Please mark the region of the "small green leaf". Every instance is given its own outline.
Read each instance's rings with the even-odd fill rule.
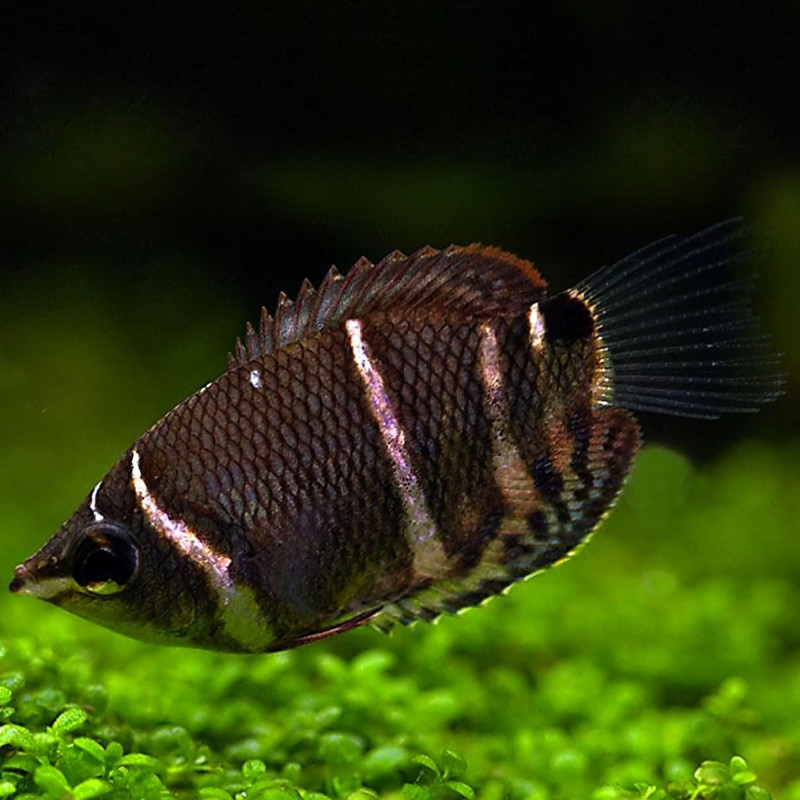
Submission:
[[[402,793],[405,800],[430,800],[432,793],[427,787],[416,784],[405,783],[402,788]]]
[[[158,759],[148,755],[140,753],[130,753],[117,760],[115,766],[134,766],[155,771],[160,767],[160,763]]]
[[[99,797],[109,793],[112,787],[105,781],[97,778],[92,778],[82,782],[71,791],[75,800],[91,800],[91,798]]]
[[[344,774],[342,775],[336,775],[331,779],[330,784],[331,789],[334,796],[341,797],[351,794],[361,788],[361,782],[357,774]]]
[[[69,708],[59,715],[50,727],[53,733],[60,736],[72,731],[81,726],[88,718],[88,714],[80,708]]]
[[[74,739],[73,744],[96,758],[101,764],[104,764],[106,760],[106,752],[102,746],[96,741],[87,737],[78,737]]]
[[[14,794],[17,790],[17,786],[9,781],[3,779],[0,783],[0,798],[8,797]]]
[[[122,745],[118,742],[110,742],[105,751],[106,755],[105,762],[114,765],[123,755],[124,751]]]
[[[466,772],[467,766],[466,760],[460,754],[448,749],[443,749],[441,758],[445,779],[460,778]]]
[[[753,772],[745,769],[744,771],[738,772],[732,775],[733,782],[738,785],[745,785],[749,783],[753,783],[757,778],[757,775]]]
[[[29,751],[34,749],[35,745],[35,741],[32,733],[22,726],[11,724],[7,724],[0,727],[0,747],[9,745],[17,749]]]
[[[730,763],[730,770],[731,774],[734,774],[748,770],[748,766],[746,761],[743,757],[736,755],[731,758]]]
[[[437,780],[441,778],[440,770],[433,759],[427,755],[421,754],[413,758],[412,762],[420,765],[432,774],[433,778]]]
[[[34,775],[34,780],[37,786],[47,792],[59,796],[65,793],[69,788],[68,782],[62,772],[53,766],[44,765],[38,768]]]
[[[68,745],[62,745],[55,765],[63,772],[71,786],[75,786],[91,778],[103,778],[105,770],[104,762],[92,754],[72,743]]]
[[[199,790],[199,798],[211,798],[214,800],[231,800],[232,797],[230,793],[218,787],[204,787]]]
[[[722,763],[714,761],[704,761],[695,771],[694,775],[696,782],[710,786],[722,785],[728,780],[728,770]]]
[[[475,800],[475,791],[468,785],[459,781],[447,781],[444,785],[468,800]]]
[[[164,785],[157,775],[150,772],[136,770],[129,773],[126,777],[124,784],[131,797],[137,800],[158,800],[164,796]]]
[[[12,694],[11,690],[4,686],[0,686],[0,705],[4,705],[8,704],[11,700]]]
[[[57,742],[57,737],[53,735],[50,731],[42,731],[32,734],[32,741],[31,752],[36,755],[42,758],[48,758]]]
[[[3,760],[3,768],[5,769],[32,774],[41,764],[40,760],[32,755],[24,753],[19,753]]]
[[[263,776],[266,772],[266,765],[261,759],[250,759],[243,764],[242,769],[242,773],[245,779],[252,782]]]

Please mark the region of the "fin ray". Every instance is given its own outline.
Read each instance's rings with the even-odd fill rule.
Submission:
[[[735,268],[752,252],[746,244],[750,229],[739,219],[731,219],[688,237],[670,236],[630,255],[614,265],[603,268],[577,285],[575,291],[592,306],[609,363],[608,392],[599,405],[618,405],[630,409],[693,417],[714,418],[725,412],[750,412],[781,395],[784,376],[778,371],[779,363],[750,309],[749,296],[752,280],[738,275]]]

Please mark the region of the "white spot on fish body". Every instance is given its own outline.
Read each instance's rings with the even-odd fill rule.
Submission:
[[[252,369],[249,374],[249,380],[252,387],[257,389],[261,388],[261,372],[257,369]]]

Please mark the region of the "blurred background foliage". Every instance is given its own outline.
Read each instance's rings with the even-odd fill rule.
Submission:
[[[533,259],[555,290],[665,233],[687,233],[739,213],[760,226],[756,310],[786,358],[787,396],[761,414],[708,424],[643,418],[648,439],[676,448],[646,451],[618,512],[578,564],[543,579],[581,592],[585,580],[612,611],[592,628],[592,602],[585,605],[586,624],[585,649],[602,660],[612,619],[646,630],[654,621],[624,614],[630,575],[657,575],[648,611],[679,605],[681,586],[726,576],[733,582],[705,599],[729,609],[732,631],[743,602],[735,587],[771,585],[760,621],[788,608],[796,614],[798,459],[800,200],[798,6],[794,2],[661,4],[652,2],[491,3],[469,0],[447,3],[106,3],[90,0],[78,4],[18,2],[4,12],[0,46],[0,381],[0,574],[6,575],[55,529],[129,443],[164,412],[223,369],[225,352],[263,304],[272,307],[280,289],[293,296],[305,276],[317,284],[332,262],[345,269],[362,254],[376,260],[389,251],[483,240]],[[674,685],[705,687],[675,701],[688,702],[727,676],[723,643],[709,678],[695,660],[669,649],[651,669]],[[49,612],[21,598],[1,597],[0,614],[8,632],[38,624]],[[752,650],[770,653],[782,675],[797,658],[797,637]],[[529,624],[518,636],[536,638],[537,581],[518,589]],[[758,683],[759,661],[743,666],[748,638],[772,635],[754,622],[730,662]],[[668,631],[671,646],[704,630],[691,612],[672,618],[687,629]],[[477,611],[461,635],[494,647]],[[637,649],[638,673],[648,670],[645,650]],[[570,610],[579,617],[585,607],[574,593]],[[424,631],[401,636],[406,646]]]

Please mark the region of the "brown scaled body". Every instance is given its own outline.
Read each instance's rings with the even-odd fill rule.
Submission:
[[[720,254],[739,230],[723,226],[622,261],[623,282],[599,273],[574,290],[547,299],[542,279],[528,262],[483,246],[391,255],[375,266],[362,260],[345,278],[332,271],[316,293],[306,283],[294,305],[282,299],[274,319],[266,315],[237,347],[224,374],[176,407],[137,441],[50,542],[19,569],[12,589],[33,593],[133,636],[248,653],[295,646],[368,622],[384,628],[476,604],[514,582],[571,555],[615,500],[640,443],[636,421],[624,405],[705,416],[721,410],[748,410],[775,395],[779,385],[765,343],[752,337],[754,324],[719,281]],[[702,354],[686,367],[699,317],[708,323],[708,307],[694,301],[706,292],[704,282],[715,287],[714,325],[696,352],[718,347],[722,372],[699,387],[693,377],[708,370]],[[646,297],[660,283],[689,297],[681,324],[651,322],[651,339],[634,333],[664,303],[658,293],[640,310],[626,284]],[[675,395],[675,372],[687,376],[686,385]]]

